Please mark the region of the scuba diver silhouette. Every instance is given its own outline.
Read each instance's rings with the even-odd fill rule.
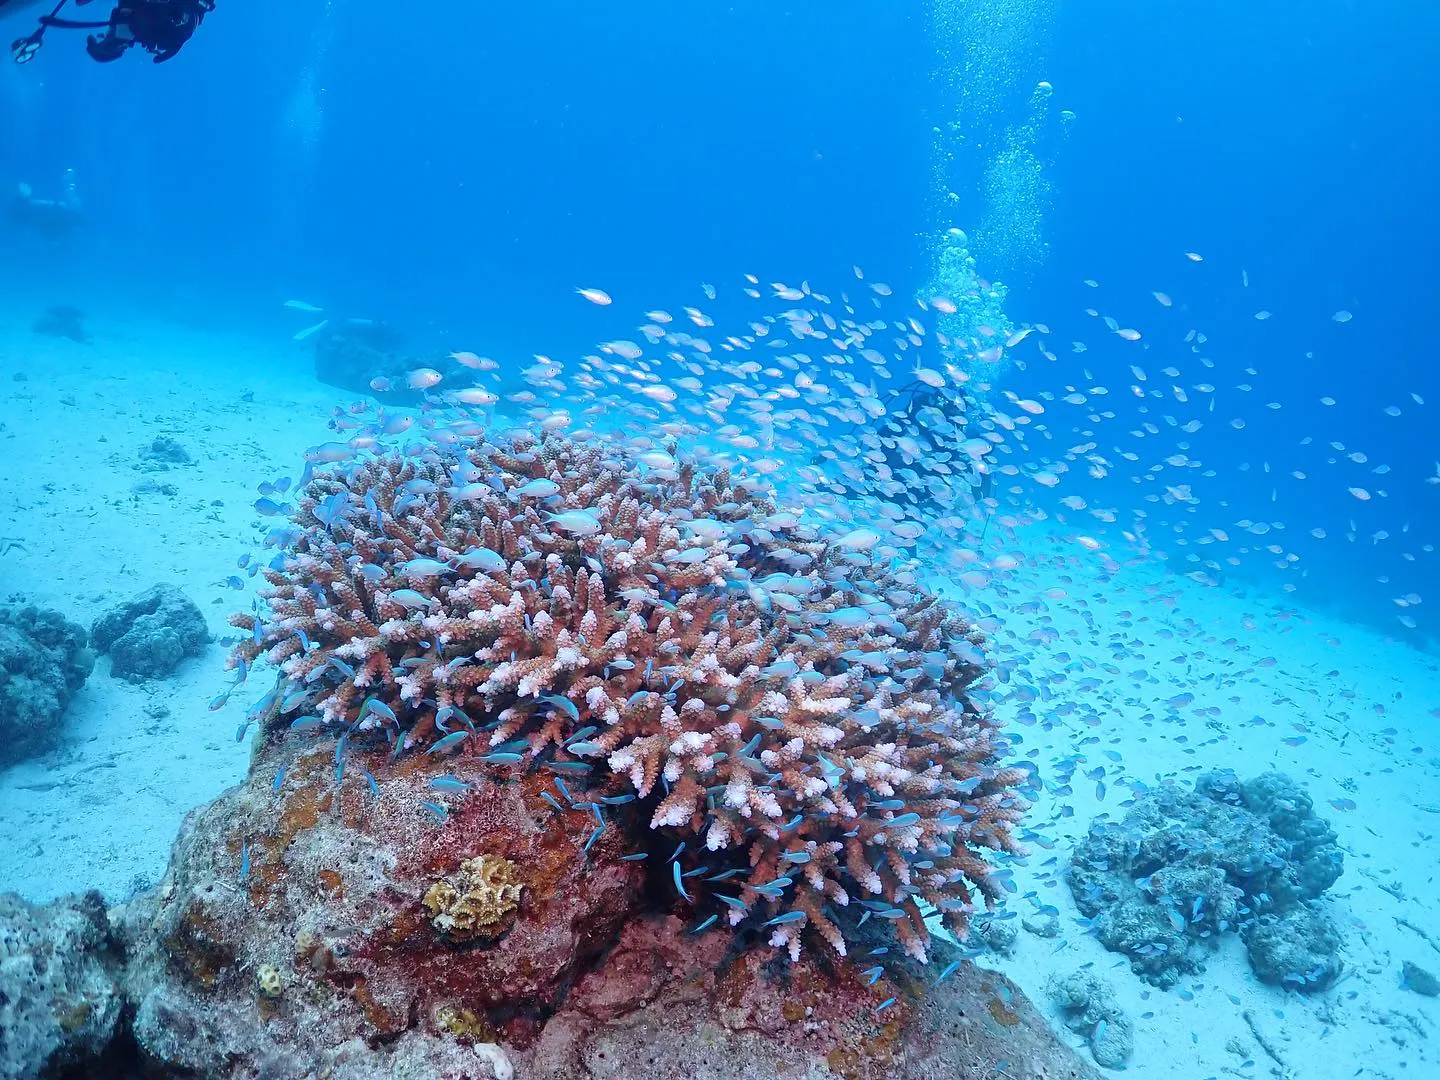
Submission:
[[[173,58],[190,38],[208,13],[214,10],[214,0],[119,0],[104,20],[80,20],[62,17],[63,10],[72,3],[77,7],[88,6],[98,0],[0,0],[0,19],[25,11],[49,8],[49,14],[40,14],[35,31],[12,42],[11,53],[16,63],[29,63],[40,49],[47,30],[93,30],[98,32],[87,35],[85,50],[98,62],[110,62],[120,58],[133,46],[140,46],[159,63]]]

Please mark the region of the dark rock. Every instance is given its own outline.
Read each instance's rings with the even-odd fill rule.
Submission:
[[[1327,823],[1314,815],[1310,797],[1289,778],[1273,772],[1242,783],[1233,773],[1219,772],[1198,776],[1193,792],[1168,784],[1143,794],[1122,821],[1098,824],[1077,848],[1067,869],[1067,880],[1081,912],[1094,920],[1097,937],[1109,949],[1129,955],[1133,970],[1148,981],[1167,988],[1184,975],[1199,972],[1222,934],[1243,928],[1262,916],[1282,914],[1321,895],[1341,874],[1344,858]]]
[[[0,1076],[8,1078],[57,1077],[103,1059],[116,1035],[123,1010],[118,984],[121,956],[111,937],[103,899],[97,891],[81,897],[67,897],[46,906],[33,906],[11,894],[0,894]]]
[[[1405,961],[1402,970],[1402,986],[1422,995],[1431,997],[1440,996],[1440,979],[1427,970],[1409,961]]]
[[[141,449],[139,455],[143,466],[151,468],[167,468],[171,465],[187,465],[192,463],[192,458],[179,442],[170,436],[158,436]]]
[[[92,344],[92,338],[84,328],[84,314],[79,309],[69,306],[62,305],[49,308],[32,326],[32,331],[41,335],[63,337],[82,344]]]
[[[60,721],[64,711],[93,668],[94,657],[86,646],[86,630],[55,612],[30,607],[0,608],[0,766],[48,750],[63,727]]]
[[[99,651],[111,653],[113,676],[137,680],[167,676],[186,656],[198,654],[211,639],[201,610],[176,587],[160,584],[111,610],[96,622],[91,632],[92,643]]]
[[[1337,979],[1343,969],[1339,953],[1343,945],[1343,938],[1331,919],[1313,904],[1302,904],[1279,914],[1267,914],[1248,922],[1242,929],[1242,936],[1256,975],[1264,982],[1308,992],[1326,989]]]
[[[422,392],[406,386],[406,372],[422,365],[419,359],[402,354],[403,336],[387,324],[368,320],[349,320],[329,325],[315,335],[314,354],[314,371],[318,381],[347,392],[379,396],[388,404],[400,406],[418,406],[423,398]],[[388,389],[378,391],[372,387],[372,381]]]

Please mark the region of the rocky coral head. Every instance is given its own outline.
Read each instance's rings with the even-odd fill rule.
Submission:
[[[1006,884],[986,854],[1018,852],[1011,828],[1025,806],[1014,789],[1029,775],[1001,764],[1006,745],[970,690],[983,673],[982,638],[959,611],[922,587],[914,565],[876,556],[856,534],[833,537],[779,507],[767,485],[665,450],[634,450],[623,441],[518,432],[499,439],[465,438],[412,457],[382,452],[314,476],[303,489],[293,524],[273,537],[284,549],[267,571],[263,607],[231,619],[246,635],[229,660],[242,679],[260,661],[279,668],[277,685],[256,710],[265,737],[333,740],[341,776],[347,747],[386,751],[389,768],[433,771],[431,813],[441,820],[485,785],[525,776],[546,778],[545,800],[594,814],[587,848],[617,829],[667,904],[694,907],[699,929],[728,923],[796,956],[808,936],[843,956],[853,927],[882,919],[910,954],[923,957],[928,940],[924,917],[933,910],[959,935],[978,904],[994,902]]]

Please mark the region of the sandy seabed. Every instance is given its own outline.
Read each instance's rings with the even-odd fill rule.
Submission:
[[[995,707],[1045,777],[1058,760],[1083,755],[1071,796],[1043,795],[1026,823],[1055,843],[1015,869],[1014,922],[1047,904],[1059,909],[1062,935],[1048,940],[1021,930],[1013,957],[986,955],[980,962],[1006,971],[1048,1015],[1045,982],[1086,965],[1109,981],[1137,1027],[1130,1076],[1171,1080],[1227,1075],[1330,1078],[1440,1076],[1440,1002],[1401,987],[1403,960],[1440,972],[1440,950],[1403,922],[1440,937],[1440,660],[1372,631],[1294,607],[1286,599],[1233,587],[1208,588],[1140,560],[1111,574],[1050,526],[991,539],[1022,562],[980,598],[1001,615],[987,621],[994,655],[1010,678],[995,689]],[[19,314],[0,323],[0,535],[21,543],[0,557],[0,602],[36,603],[89,627],[103,611],[160,581],[178,585],[202,608],[217,639],[231,633],[224,616],[251,601],[224,582],[274,523],[252,510],[258,482],[300,474],[303,449],[333,437],[324,424],[341,395],[310,380],[308,352],[288,341],[247,340],[170,326],[95,322],[93,345],[33,335]],[[1148,987],[1082,929],[1061,870],[1070,848],[1102,814],[1121,819],[1129,779],[1150,784],[1226,767],[1246,778],[1277,768],[1304,784],[1346,851],[1345,873],[1322,902],[1347,935],[1347,975],[1327,993],[1307,996],[1258,983],[1236,935],[1224,940],[1204,974],[1179,983],[1192,997]],[[0,773],[0,887],[36,901],[95,887],[115,903],[161,878],[182,817],[243,778],[249,755],[234,733],[264,680],[237,693],[220,713],[206,706],[230,681],[219,642],[164,681],[137,686],[111,677],[104,657],[69,709],[56,751]],[[140,451],[161,435],[178,440],[193,463],[148,472]],[[1102,763],[1107,769],[1104,799],[1082,772]],[[1013,723],[1033,687],[1035,723]],[[1046,713],[1064,701],[1079,706],[1070,716]],[[1195,700],[1178,709],[1166,704],[1188,692]]]

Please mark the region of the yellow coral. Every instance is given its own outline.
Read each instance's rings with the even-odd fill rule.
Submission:
[[[257,990],[262,997],[273,999],[279,997],[283,988],[283,980],[279,969],[272,965],[267,964],[259,967],[256,972],[256,978]]]
[[[489,1024],[470,1010],[459,1006],[447,1004],[439,1007],[434,1014],[435,1027],[440,1031],[462,1039],[476,1039],[487,1041],[494,1038],[494,1033]]]
[[[515,863],[500,856],[486,853],[462,862],[457,874],[437,880],[427,891],[422,902],[431,915],[432,926],[454,941],[467,941],[498,935],[502,923],[518,906],[523,886]]]

